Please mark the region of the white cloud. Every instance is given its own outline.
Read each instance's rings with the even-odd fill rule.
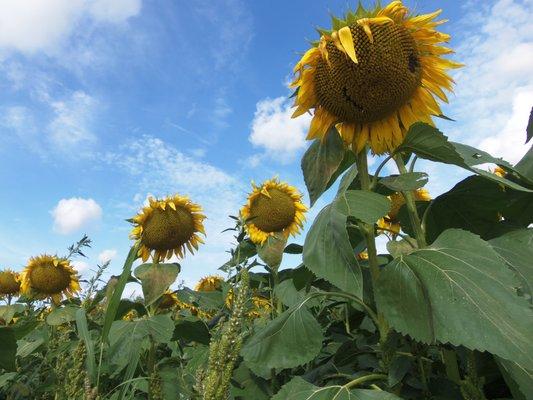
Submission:
[[[246,198],[247,186],[242,184],[240,180],[206,161],[195,159],[178,150],[170,144],[151,136],[143,136],[124,145],[120,152],[103,156],[110,164],[121,169],[131,176],[131,185],[139,192],[133,197],[139,210],[147,195],[162,196],[177,193],[189,196],[192,201],[201,205],[207,218],[204,222],[207,237],[206,242],[194,257],[188,257],[179,261],[182,265],[182,278],[195,279],[203,275],[216,272],[216,268],[224,263],[228,257],[225,252],[229,248],[233,238],[231,232],[221,232],[227,228],[233,226],[234,222],[227,215],[236,215]],[[213,261],[208,264],[206,260]]]
[[[111,261],[115,258],[117,254],[117,250],[113,249],[106,249],[101,252],[98,256],[98,261],[101,265],[109,261]]]
[[[527,150],[523,145],[528,116],[524,115],[524,109],[533,105],[531,98],[531,73],[533,66],[533,2],[529,0],[499,0],[489,5],[485,5],[479,12],[479,2],[471,2],[466,5],[465,16],[457,26],[460,43],[453,58],[467,65],[454,75],[457,82],[455,98],[451,99],[450,116],[458,121],[448,131],[454,140],[464,142],[490,150],[496,156],[503,155],[515,161]],[[501,143],[501,147],[496,144]]]
[[[59,101],[52,101],[50,105],[55,115],[48,126],[50,137],[52,144],[65,151],[70,151],[80,146],[90,144],[96,142],[96,136],[91,132],[90,127],[94,110],[96,105],[95,99],[84,92],[80,91],[75,91],[68,99]]]
[[[88,263],[84,261],[80,260],[73,260],[71,263],[74,267],[78,273],[82,273],[88,270],[89,270],[90,267]]]
[[[311,118],[308,114],[303,115],[295,119],[291,118],[293,111],[291,106],[291,102],[284,97],[279,97],[274,99],[268,99],[262,100],[257,103],[249,139],[254,146],[263,149],[268,156],[277,161],[283,163],[287,163],[294,160],[296,156],[301,150],[307,146],[305,139]]]
[[[99,204],[92,199],[74,198],[68,199],[61,199],[52,212],[52,214],[54,221],[54,230],[61,234],[69,234],[88,226],[96,221],[100,220],[102,216],[102,210]]]
[[[90,11],[94,18],[98,20],[114,23],[119,23],[139,14],[142,5],[141,0],[93,0],[90,4]]]
[[[508,161],[514,163],[518,162],[527,151],[531,144],[525,144],[526,133],[526,129],[530,113],[533,106],[533,86],[525,90],[521,90],[514,96],[512,114],[501,131],[481,141],[479,147],[483,150],[503,158]]]
[[[0,2],[0,49],[14,50],[29,54],[41,51],[52,53],[72,34],[83,17],[90,17],[96,22],[104,22],[117,23],[122,22],[139,13],[141,6],[141,0],[116,0],[110,1],[100,0],[4,0]]]

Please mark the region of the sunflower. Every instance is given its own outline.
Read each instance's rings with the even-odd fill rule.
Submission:
[[[253,191],[249,194],[247,203],[241,210],[241,216],[245,221],[246,229],[252,241],[257,244],[263,244],[269,236],[273,236],[276,232],[281,232],[287,237],[291,234],[296,235],[302,227],[305,220],[305,213],[308,209],[302,202],[302,196],[297,189],[285,183],[281,182],[276,178],[264,182],[261,186],[257,186],[252,182]]]
[[[45,254],[31,258],[21,275],[21,292],[29,297],[40,299],[51,298],[55,305],[59,303],[65,294],[69,298],[77,292],[81,290],[77,273],[71,265],[69,260],[55,256]]]
[[[198,244],[203,242],[198,233],[205,235],[203,223],[205,216],[201,214],[202,208],[198,205],[191,202],[187,196],[175,195],[160,199],[149,198],[149,205],[143,208],[141,212],[131,220],[134,226],[129,237],[140,242],[139,255],[145,263],[151,254],[155,263],[171,258],[174,253],[178,257],[183,258],[186,248],[193,254],[193,248],[198,250]]]
[[[400,230],[400,224],[398,219],[398,215],[401,208],[405,203],[405,199],[401,193],[395,193],[389,196],[391,203],[391,208],[387,216],[379,220],[377,224],[379,228],[384,228],[385,230],[394,234],[398,234]],[[423,188],[421,188],[413,192],[414,194],[415,201],[431,201],[431,197],[428,191]]]
[[[454,51],[439,44],[450,41],[449,35],[438,32],[435,28],[446,21],[434,21],[441,11],[413,17],[401,1],[394,1],[384,8],[377,6],[372,10],[366,10],[360,5],[356,12],[348,12],[344,19],[333,18],[332,30],[319,30],[321,37],[303,56],[294,69],[296,77],[291,86],[296,89],[294,118],[312,109],[315,113],[306,139],[323,138],[330,127],[335,125],[346,144],[358,153],[369,143],[373,153],[380,154],[391,151],[401,143],[410,125],[418,121],[431,123],[431,115],[443,115],[435,97],[447,103],[447,97],[443,89],[451,91],[453,81],[446,71],[462,65],[441,57]]]
[[[168,290],[161,296],[160,301],[158,307],[161,309],[168,309],[180,304],[181,304],[180,300],[178,299],[176,294]]]
[[[195,291],[210,292],[215,291],[221,288],[221,285],[224,280],[223,278],[217,275],[213,275],[211,276],[207,276],[203,278],[201,278],[199,282],[195,285],[194,289]]]
[[[499,177],[504,178],[506,177],[507,173],[502,167],[498,166],[496,166],[493,171],[490,171],[494,174]]]
[[[16,272],[9,269],[5,269],[0,272],[0,298],[7,296],[15,296],[19,294],[20,288],[20,275]]]
[[[367,261],[369,258],[368,252],[366,250],[359,253],[358,253],[356,257],[358,261]]]

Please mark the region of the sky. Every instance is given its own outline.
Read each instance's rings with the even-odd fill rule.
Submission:
[[[276,175],[305,192],[299,161],[309,143],[304,140],[310,119],[309,115],[292,120],[289,83],[294,65],[316,35],[315,26],[329,27],[329,14],[339,14],[357,5],[355,1],[149,0],[0,0],[0,193],[0,266],[21,270],[30,256],[45,252],[60,255],[85,233],[94,241],[86,259],[76,259],[75,264],[84,278],[90,276],[97,264],[110,259],[109,273],[119,274],[132,241],[127,237],[132,226],[124,220],[134,216],[149,195],[187,194],[205,209],[207,240],[198,253],[182,260],[180,279],[192,286],[200,277],[214,273],[227,260],[233,234],[220,232],[233,225],[228,215],[236,215],[246,199],[251,179],[260,182]],[[473,145],[514,163],[526,152],[525,130],[533,99],[533,0],[451,1],[404,1],[419,14],[443,8],[443,17],[450,20],[440,29],[452,35],[453,59],[467,65],[453,73],[457,85],[443,111],[456,122],[436,121],[440,129],[453,140]],[[419,166],[430,173],[429,189],[433,197],[447,190],[466,175],[463,171],[423,162]],[[309,212],[306,228],[332,195],[327,193]],[[302,243],[303,235],[293,240]]]

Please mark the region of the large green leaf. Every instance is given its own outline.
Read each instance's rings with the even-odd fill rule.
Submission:
[[[309,193],[311,205],[333,184],[337,177],[353,163],[355,158],[352,153],[345,150],[343,142],[337,130],[333,127],[328,132],[323,140],[317,140],[311,145],[303,156],[301,165],[306,185]]]
[[[492,353],[506,359],[513,360],[530,369],[533,365],[533,343],[530,339],[533,331],[533,313],[527,301],[516,294],[516,278],[489,244],[470,232],[454,229],[446,231],[429,247],[394,260],[384,268],[376,284],[376,299],[379,309],[395,329],[425,343],[446,342]]]
[[[529,399],[529,397],[533,392],[533,372],[525,369],[520,365],[515,362],[498,358],[497,357],[497,362],[508,385],[515,399],[520,400],[524,400]]]
[[[85,345],[86,351],[86,362],[88,375],[92,382],[95,382],[96,376],[96,369],[95,354],[93,342],[89,332],[85,310],[81,308],[76,311],[76,324],[78,332],[79,339],[83,341]]]
[[[110,298],[105,313],[101,336],[102,342],[107,342],[110,329],[112,324],[115,320],[122,295],[124,289],[131,276],[131,270],[133,262],[138,258],[138,245],[136,244],[130,249],[121,274],[113,289],[109,288],[110,294]]]
[[[515,169],[506,161],[500,158],[494,158],[489,154],[473,147],[448,141],[448,138],[436,128],[424,123],[418,122],[411,126],[403,142],[396,150],[396,152],[411,152],[417,154],[419,157],[438,162],[455,165],[471,171],[488,179],[502,184],[513,189],[521,191],[531,192],[532,190],[525,187],[515,182],[476,167],[478,165],[489,163],[495,163],[517,173],[521,173]]]
[[[76,318],[76,313],[80,307],[72,305],[66,305],[66,306],[59,308],[54,309],[47,315],[46,320],[47,324],[54,326],[61,325],[65,323],[74,321]]]
[[[110,332],[110,348],[109,353],[112,364],[117,368],[113,371],[116,375],[125,367],[138,362],[141,352],[146,348],[147,342],[150,337],[157,343],[164,343],[169,342],[172,338],[174,327],[174,323],[168,314],[161,314],[146,319],[142,319],[131,321],[125,321],[121,320],[113,322]]]
[[[176,279],[180,270],[180,266],[176,263],[158,264],[147,263],[141,265],[136,268],[134,274],[142,282],[142,288],[146,306],[148,306],[161,297],[161,296]]]
[[[317,216],[306,237],[304,245],[303,260],[306,267],[318,277],[327,280],[337,287],[362,298],[362,274],[357,262],[354,251],[351,246],[346,228],[347,216],[342,214],[336,209],[335,204],[329,204]]]
[[[205,323],[201,320],[195,317],[180,317],[176,322],[172,340],[181,340],[189,342],[195,342],[208,345],[210,341],[210,334],[208,329]]]
[[[245,343],[241,351],[241,355],[249,366],[259,365],[262,369],[283,368],[290,368],[299,366],[312,360],[320,351],[322,347],[323,335],[320,325],[304,305],[300,304],[285,311],[261,329],[257,330]]]
[[[288,383],[282,387],[280,391],[271,400],[361,400],[400,400],[400,398],[393,394],[385,391],[377,390],[355,389],[350,389],[345,386],[338,385],[325,387],[318,387],[297,376]]]
[[[347,216],[351,216],[369,224],[373,224],[380,218],[384,216],[389,212],[391,204],[389,199],[387,197],[373,192],[361,190],[348,190],[336,197],[335,204],[336,210],[342,214]]]
[[[15,361],[17,350],[17,343],[14,332],[11,328],[7,327],[0,327],[0,369],[4,369],[9,372],[16,370]]]
[[[267,400],[271,397],[267,394],[270,388],[268,381],[256,376],[242,362],[239,367],[235,369],[232,379],[231,393],[235,399]]]
[[[533,293],[533,229],[524,229],[511,232],[497,238],[490,240],[491,245],[503,258],[507,264],[517,275],[522,284],[521,288],[523,292],[529,295],[531,302],[531,297]]]
[[[460,182],[449,191],[439,196],[433,200],[426,219],[426,232],[428,242],[433,242],[444,230],[452,228],[460,228],[485,237],[493,230],[500,220],[500,213],[507,205],[506,193],[499,184],[487,180],[478,176],[471,176]]]
[[[529,181],[533,181],[533,144],[528,151],[520,161],[516,164],[515,168],[521,175],[526,177]]]
[[[19,313],[22,313],[26,308],[27,307],[23,304],[17,303],[16,304],[8,305],[4,305],[0,306],[0,318],[5,324],[9,324],[12,320],[15,315]]]
[[[416,190],[426,185],[428,181],[428,175],[423,172],[409,172],[404,174],[385,177],[379,180],[379,183],[392,190],[396,192],[405,191],[411,191]]]
[[[287,236],[280,232],[268,237],[266,241],[262,244],[257,245],[257,251],[258,255],[261,259],[266,264],[272,269],[276,269],[280,266],[287,241]]]

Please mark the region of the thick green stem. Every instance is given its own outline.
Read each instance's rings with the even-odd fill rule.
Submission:
[[[281,300],[277,298],[274,294],[274,288],[278,286],[280,282],[279,280],[279,276],[278,271],[279,266],[278,266],[274,268],[271,268],[272,274],[273,287],[271,289],[271,301],[274,306],[275,304],[275,307],[277,315],[281,314],[283,311],[283,306]]]
[[[445,366],[446,372],[449,379],[459,385],[461,381],[461,377],[458,365],[457,356],[455,351],[447,349],[442,349],[442,359]]]
[[[369,265],[373,283],[374,285],[380,274],[377,258],[377,251],[373,225],[361,223],[359,225],[365,238],[367,247]],[[360,179],[362,190],[371,191],[371,184],[368,171],[367,156],[366,150],[362,150],[357,156],[356,162]]]
[[[359,225],[366,242],[372,283],[372,287],[375,288],[380,274],[379,265],[377,257],[377,250],[375,238],[374,225],[361,222]],[[367,153],[367,149],[357,154],[356,162],[362,190],[372,191],[372,186],[368,170]],[[388,336],[389,328],[388,324],[383,315],[378,310],[377,321],[378,329],[379,329],[382,342],[385,342]]]
[[[410,220],[416,239],[419,248],[423,248],[427,246],[424,232],[422,229],[421,221],[416,207],[415,198],[413,192],[409,191],[402,192],[403,197],[404,196]],[[407,169],[403,160],[400,154],[396,154],[394,157],[397,166],[400,173],[404,174],[408,173]]]

